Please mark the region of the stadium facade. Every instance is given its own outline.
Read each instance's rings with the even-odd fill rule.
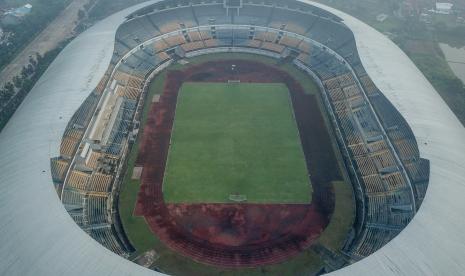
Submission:
[[[164,68],[172,55],[187,57],[215,52],[238,51],[292,59],[294,64],[319,79],[326,105],[333,115],[334,128],[339,132],[339,143],[346,156],[346,165],[352,175],[358,210],[353,237],[347,245],[347,253],[357,262],[335,272],[343,274],[368,274],[374,271],[387,275],[459,274],[464,269],[461,259],[465,250],[465,237],[461,212],[465,207],[461,197],[465,180],[465,129],[433,88],[405,54],[387,38],[361,22],[337,10],[307,1],[278,6],[261,1],[198,1],[162,4],[153,1],[127,9],[100,22],[70,43],[42,77],[0,135],[1,194],[2,274],[8,275],[147,274],[154,273],[113,254],[125,256],[126,251],[119,241],[113,240],[115,233],[112,223],[98,212],[107,204],[111,180],[105,170],[93,171],[90,162],[99,159],[91,154],[101,152],[117,156],[124,150],[121,140],[124,124],[137,110],[137,102],[130,100],[143,90],[137,89],[148,75]],[[107,128],[95,127],[79,133],[83,126],[99,120],[91,111],[106,102],[123,112],[108,112]],[[93,143],[84,143],[80,155],[85,168],[68,173],[69,166],[76,168],[76,149],[84,135],[87,141],[99,141],[105,146],[99,149]],[[65,183],[62,193],[62,206],[53,188],[53,181]],[[106,250],[81,230],[76,224],[112,251]],[[169,21],[171,17],[182,18],[182,24],[172,25]],[[367,152],[375,152],[374,158],[367,158]],[[184,10],[188,10],[192,20],[185,16]],[[98,94],[103,94],[99,104]],[[224,17],[225,12],[234,16]]]

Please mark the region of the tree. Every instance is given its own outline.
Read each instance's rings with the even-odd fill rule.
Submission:
[[[81,8],[78,12],[78,19],[81,20],[86,16],[86,15],[85,11],[82,9]]]
[[[7,82],[4,87],[8,92],[14,92],[14,86],[11,82]]]
[[[20,76],[15,76],[13,79],[14,86],[19,89],[20,88],[22,87],[22,78],[18,77]]]
[[[37,61],[35,60],[33,56],[29,56],[29,62],[32,66],[36,66],[37,65]]]
[[[3,106],[5,102],[6,102],[9,97],[7,94],[7,91],[3,89],[1,90],[0,91],[0,106]]]
[[[446,32],[448,30],[447,25],[445,22],[439,21],[441,22],[435,22],[434,26],[436,30],[436,31],[441,32]]]
[[[28,75],[32,75],[34,72],[34,66],[33,64],[29,64],[27,67],[27,71]]]
[[[36,60],[37,64],[40,64],[43,58],[41,54],[40,53],[36,53]]]
[[[0,90],[0,106],[2,106],[13,96],[14,92],[14,90],[13,89],[9,89],[5,88]]]
[[[23,66],[21,72],[21,77],[24,78],[28,77],[27,67],[25,66]]]

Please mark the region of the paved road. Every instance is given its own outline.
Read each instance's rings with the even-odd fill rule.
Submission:
[[[78,17],[78,11],[90,0],[73,0],[58,16],[58,17],[45,28],[22,52],[17,55],[15,59],[0,72],[0,87],[3,87],[5,83],[12,80],[14,76],[21,74],[22,67],[29,63],[29,56],[39,53],[42,55],[48,51],[53,49],[58,46],[59,43],[72,36]]]

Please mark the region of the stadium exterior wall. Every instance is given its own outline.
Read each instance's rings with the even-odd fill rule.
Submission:
[[[62,135],[67,123],[75,111],[101,79],[112,57],[116,29],[124,20],[125,16],[142,7],[158,1],[150,1],[122,11],[100,22],[71,42],[57,58],[32,90],[0,135],[0,275],[154,275],[155,273],[123,259],[104,248],[81,230],[68,215],[58,198],[52,184],[49,162],[50,158],[57,155]],[[380,250],[359,262],[333,273],[339,275],[369,275],[375,271],[380,275],[449,275],[459,274],[465,270],[465,265],[462,261],[465,253],[465,219],[461,216],[465,206],[465,129],[423,75],[400,49],[387,38],[362,22],[341,12],[320,4],[302,0],[306,2],[327,10],[342,18],[344,22],[354,33],[362,63],[377,86],[396,107],[408,122],[418,140],[421,156],[431,161],[430,183],[426,197],[418,213],[402,233]]]

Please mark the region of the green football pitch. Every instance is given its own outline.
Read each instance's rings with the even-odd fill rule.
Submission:
[[[238,199],[246,199],[248,203],[310,203],[312,191],[296,122],[294,116],[288,89],[284,84],[275,83],[271,84],[243,83],[238,84],[216,83],[184,83],[179,94],[163,186],[164,199],[168,203],[230,203]]]

